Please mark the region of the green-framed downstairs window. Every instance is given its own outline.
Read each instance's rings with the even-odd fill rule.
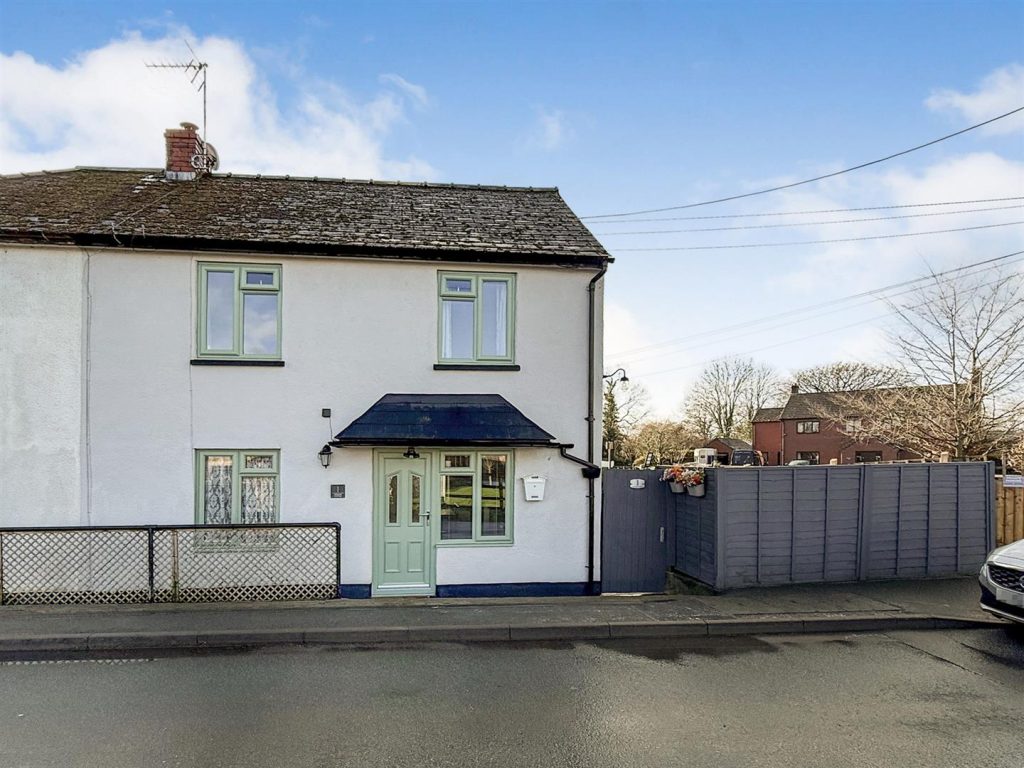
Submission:
[[[515,274],[454,272],[439,272],[439,298],[438,351],[439,362],[446,364],[514,364],[515,328],[515,290],[516,278]]]
[[[202,262],[198,266],[198,356],[208,358],[277,360],[281,358],[281,265],[270,265]]]
[[[455,450],[442,451],[440,466],[440,482],[441,512],[439,537],[442,544],[510,543],[512,539],[513,505],[514,489],[511,451],[489,450]]]
[[[229,450],[203,449],[196,452],[196,523],[202,525],[251,524],[255,525],[278,522],[280,493],[279,474],[279,450]]]

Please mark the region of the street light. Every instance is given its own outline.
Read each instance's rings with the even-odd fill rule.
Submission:
[[[621,373],[621,378],[612,381],[609,383],[613,386],[618,383],[628,383],[629,379],[624,368],[621,367],[609,374],[603,375],[602,379],[613,379],[616,375]]]

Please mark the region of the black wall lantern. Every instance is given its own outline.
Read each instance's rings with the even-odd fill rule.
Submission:
[[[407,450],[403,455],[406,459],[419,459],[419,454],[412,445]]]
[[[318,453],[318,456],[321,464],[325,469],[328,468],[331,461],[332,451],[330,444],[325,444]]]

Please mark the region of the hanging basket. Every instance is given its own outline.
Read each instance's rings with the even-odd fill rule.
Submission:
[[[705,484],[700,484],[687,487],[687,493],[692,496],[699,497],[703,497],[705,494]]]
[[[682,494],[686,492],[686,487],[684,484],[676,482],[670,482],[669,484],[671,492],[675,494]]]

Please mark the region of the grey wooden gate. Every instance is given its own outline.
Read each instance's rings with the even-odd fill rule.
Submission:
[[[674,532],[667,529],[675,524],[675,515],[669,515],[670,497],[660,480],[660,471],[623,469],[608,469],[602,473],[602,537],[601,588],[603,592],[661,592],[665,589],[667,565],[671,562],[670,542],[674,542]]]

